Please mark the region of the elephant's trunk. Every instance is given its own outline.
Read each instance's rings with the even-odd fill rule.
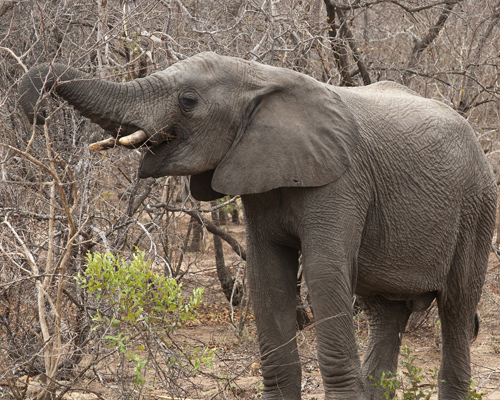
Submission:
[[[44,64],[30,70],[23,78],[20,85],[20,105],[26,115],[33,121],[35,116],[35,110],[43,92],[47,92],[53,89],[55,93],[67,101],[83,115],[112,133],[115,138],[120,137],[119,144],[132,146],[145,141],[149,135],[143,131],[136,133],[140,128],[138,123],[141,119],[140,110],[129,111],[131,103],[138,104],[145,101],[144,94],[141,84],[136,81],[124,83],[116,83],[97,79],[74,68],[61,64]],[[43,102],[37,107],[36,124],[44,124],[43,107]],[[102,142],[98,146],[94,146],[94,150],[101,150],[107,147],[112,147],[115,143],[112,138]],[[130,137],[123,137],[135,133]],[[142,109],[148,108],[143,105]]]

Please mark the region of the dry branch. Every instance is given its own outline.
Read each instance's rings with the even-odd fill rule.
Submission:
[[[165,203],[159,203],[147,206],[153,208],[164,208],[171,212],[182,212],[191,216],[195,218],[211,233],[220,237],[228,243],[235,252],[237,254],[244,260],[246,260],[246,253],[244,249],[240,243],[231,235],[215,225],[215,224],[203,216],[199,211],[192,209],[188,209],[180,207],[176,207]]]
[[[403,83],[408,84],[411,76],[416,67],[419,60],[420,56],[424,50],[428,48],[431,43],[435,40],[445,25],[449,17],[452,10],[458,2],[463,0],[454,0],[445,2],[445,6],[442,11],[437,21],[429,30],[425,37],[419,41],[415,43],[411,53],[410,59],[408,63],[407,68],[403,76]]]

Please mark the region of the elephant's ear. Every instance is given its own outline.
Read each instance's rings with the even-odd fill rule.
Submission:
[[[243,126],[229,151],[216,169],[212,181],[212,186],[215,191],[232,195],[260,193],[279,187],[306,187],[321,186],[336,180],[349,168],[359,137],[358,129],[353,115],[337,94],[326,86],[311,79],[304,79],[293,85],[275,90],[262,96],[248,117],[248,122]]]
[[[210,170],[196,175],[192,175],[190,179],[190,188],[191,194],[196,200],[203,201],[209,201],[218,199],[224,197],[225,195],[214,190],[211,185],[213,174],[214,176],[214,170]]]

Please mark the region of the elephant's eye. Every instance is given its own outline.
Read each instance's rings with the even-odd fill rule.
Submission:
[[[197,97],[194,93],[188,92],[190,93],[185,93],[180,96],[179,100],[181,107],[183,111],[191,111],[196,105],[198,101]]]

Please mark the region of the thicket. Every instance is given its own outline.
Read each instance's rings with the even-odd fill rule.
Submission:
[[[115,377],[119,384],[106,382],[106,365],[101,361],[113,349],[103,346],[99,329],[91,329],[96,307],[89,295],[74,279],[85,271],[88,254],[111,253],[131,262],[136,248],[142,249],[151,269],[182,282],[198,259],[202,248],[214,242],[221,284],[227,297],[243,311],[248,305],[244,282],[244,247],[220,228],[219,214],[240,217],[238,199],[229,199],[227,204],[200,204],[189,197],[185,178],[137,179],[136,171],[141,153],[116,150],[97,155],[88,151],[87,144],[107,137],[101,129],[55,99],[48,125],[34,129],[19,110],[18,82],[29,68],[43,62],[61,62],[84,70],[102,79],[124,81],[142,77],[201,51],[213,51],[299,71],[334,85],[363,85],[386,79],[403,83],[424,96],[436,98],[450,105],[470,121],[493,165],[497,169],[499,146],[497,136],[500,118],[500,0],[346,0],[342,1],[294,0],[0,0],[0,380],[10,385],[9,395],[19,400],[28,396],[20,376],[41,379],[38,399],[59,398],[68,390],[82,388],[82,377],[104,387],[112,387],[119,397],[130,398],[134,372],[125,368]],[[233,266],[226,266],[219,236],[228,241],[242,260]],[[172,379],[168,384],[157,381],[175,395],[187,390]],[[241,329],[241,322],[234,321],[235,329]]]

